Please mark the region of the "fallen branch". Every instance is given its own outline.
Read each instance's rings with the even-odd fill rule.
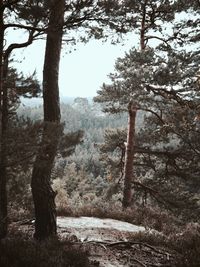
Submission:
[[[123,245],[127,247],[131,247],[135,245],[139,245],[141,249],[142,245],[144,247],[146,247],[150,249],[159,254],[164,255],[168,258],[173,256],[167,252],[161,251],[161,250],[154,247],[146,243],[141,242],[129,241],[122,241],[112,242],[100,241],[90,240],[92,241],[87,241],[87,243],[93,243],[97,244],[102,245],[102,244],[106,246],[111,247]]]

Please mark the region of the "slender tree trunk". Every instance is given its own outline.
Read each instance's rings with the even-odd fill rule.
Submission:
[[[127,141],[127,145],[125,155],[124,176],[124,184],[123,199],[122,203],[124,209],[130,206],[132,197],[132,191],[133,169],[134,153],[135,133],[135,123],[137,112],[137,104],[133,104],[132,100],[129,104],[128,109],[129,119],[128,126]],[[149,0],[145,0],[143,4],[142,5],[142,10],[143,14],[141,23],[140,36],[140,47],[141,51],[145,50],[146,46],[145,40],[146,26],[146,8],[148,1]]]
[[[6,157],[6,141],[7,123],[8,119],[7,100],[7,92],[5,84],[5,78],[6,73],[4,73],[3,47],[4,41],[4,26],[3,15],[4,11],[3,6],[3,1],[0,1],[0,239],[4,238],[7,234],[7,191],[6,186],[7,180]]]
[[[146,48],[145,39],[145,34],[147,29],[146,26],[146,6],[148,2],[148,0],[145,0],[144,5],[143,3],[142,8],[143,14],[141,23],[140,36],[140,46],[141,50],[144,50]]]
[[[124,174],[124,183],[123,200],[122,205],[123,203],[123,208],[126,208],[130,206],[132,197],[132,190],[133,170],[134,151],[135,135],[135,123],[137,111],[136,105],[131,102],[130,101],[128,108],[129,119],[128,122],[128,127],[127,140],[125,157]]]
[[[35,238],[41,240],[56,235],[57,230],[56,227],[56,222],[55,193],[51,188],[50,179],[55,157],[57,152],[57,148],[61,131],[60,119],[59,89],[58,84],[59,66],[61,49],[63,30],[65,0],[55,0],[51,2],[49,25],[47,34],[46,49],[43,73],[43,89],[44,111],[44,126],[40,149],[36,158],[33,169],[31,187],[32,185],[32,191],[35,210]]]

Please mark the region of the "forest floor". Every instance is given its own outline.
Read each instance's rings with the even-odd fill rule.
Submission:
[[[126,222],[109,219],[102,219],[91,217],[58,217],[57,221],[58,227],[58,235],[61,240],[68,240],[74,248],[82,249],[88,253],[88,256],[92,266],[107,267],[120,267],[124,266],[131,267],[169,267],[174,266],[173,263],[176,256],[174,252],[160,245],[153,245],[143,241],[143,239],[140,240],[139,236],[149,235],[153,235],[154,239],[161,234],[155,231],[145,230],[145,228],[141,226],[136,226]],[[17,222],[12,226],[19,231],[22,231],[32,235],[34,227],[33,224],[29,224]]]
[[[110,219],[102,219],[91,217],[82,217],[74,218],[70,217],[66,218],[61,217],[57,220],[60,235],[63,239],[66,235],[70,235],[72,240],[80,244],[87,250],[89,251],[89,257],[95,266],[104,267],[120,267],[125,266],[129,267],[133,266],[137,267],[146,266],[171,266],[170,263],[173,257],[171,253],[165,249],[155,247],[138,241],[134,240],[134,234],[140,235],[138,234],[152,233],[152,235],[159,235],[159,233],[155,231],[146,231],[144,227],[131,224],[126,222]]]

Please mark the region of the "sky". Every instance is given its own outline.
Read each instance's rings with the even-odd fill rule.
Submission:
[[[122,44],[122,43],[115,45],[111,45],[109,41],[105,43],[97,40],[92,40],[85,44],[78,44],[72,47],[75,49],[70,51],[66,44],[63,46],[60,64],[59,85],[61,97],[92,97],[96,95],[97,90],[99,90],[102,84],[109,81],[107,75],[114,70],[114,65],[117,58],[123,56],[125,52],[129,50],[132,46],[132,40],[129,39]],[[14,66],[20,71],[22,71],[26,74],[31,74],[36,69],[38,79],[42,82],[42,75],[45,45],[45,41],[40,40],[35,42],[30,46],[26,48],[16,50],[14,54]],[[18,34],[19,41],[23,41],[24,37],[21,33],[21,38]],[[13,34],[11,40],[14,37]]]
[[[91,40],[87,43],[78,44],[73,47],[76,50],[71,50],[71,54],[69,51],[71,47],[64,45],[62,51],[60,66],[59,85],[61,97],[78,97],[76,96],[85,97],[92,97],[96,95],[97,90],[99,90],[104,82],[109,82],[107,75],[113,71],[115,62],[118,57],[123,57],[125,51],[129,51],[134,45],[137,45],[138,37],[132,33],[126,36],[127,41],[111,46],[110,41],[102,43],[100,40]],[[14,55],[15,60],[14,65],[19,71],[23,71],[24,74],[31,74],[36,70],[38,79],[42,82],[42,77],[45,45],[45,41],[38,40],[28,47],[27,48],[15,50]],[[26,41],[24,32],[19,30],[8,32],[7,40],[7,44],[18,41],[21,42]],[[185,17],[185,14],[179,18]]]

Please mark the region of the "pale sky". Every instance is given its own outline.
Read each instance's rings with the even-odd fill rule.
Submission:
[[[127,40],[120,44],[111,45],[109,40],[107,43],[102,43],[101,41],[93,40],[86,44],[80,44],[80,43],[72,48],[77,49],[69,53],[71,46],[69,48],[65,44],[62,50],[62,54],[61,58],[60,67],[59,85],[61,98],[63,96],[75,97],[79,96],[84,97],[90,97],[96,95],[96,91],[99,90],[103,82],[108,82],[107,75],[114,70],[114,65],[117,58],[123,56],[126,50],[128,52],[135,44],[137,47],[138,37],[132,32],[127,35]],[[23,71],[24,74],[31,74],[36,69],[38,79],[42,82],[42,76],[45,45],[45,41],[40,40],[35,42],[30,46],[26,48],[17,50],[14,51],[15,57],[13,57],[19,61],[14,63],[14,65],[19,71]],[[24,32],[19,30],[12,30],[7,37],[7,44],[18,41],[22,42],[26,41]],[[181,16],[179,14],[179,19],[189,15],[185,13]],[[167,32],[169,30],[167,24],[166,25]]]
[[[59,85],[61,98],[63,96],[75,97],[79,96],[84,97],[88,97],[95,96],[97,91],[104,82],[108,81],[107,75],[114,70],[114,65],[117,58],[120,57],[133,46],[131,38],[124,45],[120,44],[112,45],[108,42],[103,44],[101,41],[93,40],[86,44],[78,44],[72,48],[76,49],[70,53],[66,45],[63,47],[60,65],[60,70]],[[38,79],[42,82],[42,73],[44,56],[45,42],[40,40],[41,41],[37,41],[27,48],[23,49],[15,50],[15,56],[14,58],[18,60],[14,64],[17,69],[24,72],[25,74],[29,74],[36,70]]]

